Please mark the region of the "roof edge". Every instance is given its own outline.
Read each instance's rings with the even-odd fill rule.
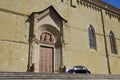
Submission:
[[[43,11],[35,12],[31,13],[34,14],[40,14],[48,10],[49,10],[53,9],[57,14],[60,18],[66,22],[68,21],[64,19],[57,11],[53,6],[54,5],[50,5],[50,6],[45,9],[41,10]]]
[[[117,8],[111,5],[106,3],[101,0],[80,0],[81,3],[82,1],[85,2],[90,3],[99,7],[106,10],[110,11],[119,15],[120,15],[120,9]]]

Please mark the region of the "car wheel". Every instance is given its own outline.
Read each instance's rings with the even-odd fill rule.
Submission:
[[[73,73],[74,74],[75,74],[74,70]]]

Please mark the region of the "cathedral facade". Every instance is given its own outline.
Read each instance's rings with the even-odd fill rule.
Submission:
[[[7,1],[1,0],[0,11],[0,72],[28,72],[33,71],[31,72],[50,73],[58,73],[62,72],[63,68],[69,69],[75,66],[79,66],[79,65],[87,67],[91,72],[93,74],[120,74],[120,32],[119,34],[120,26],[120,10],[99,0],[5,0]]]

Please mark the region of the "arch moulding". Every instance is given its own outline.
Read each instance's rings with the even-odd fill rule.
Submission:
[[[40,12],[35,12],[31,14],[30,19],[30,24],[29,41],[29,52],[28,67],[28,71],[36,72],[47,73],[53,73],[60,72],[60,67],[63,66],[63,57],[62,59],[63,53],[62,49],[63,33],[63,26],[65,22],[66,24],[66,20],[63,19],[57,12],[53,7],[54,6],[51,6],[46,9]]]

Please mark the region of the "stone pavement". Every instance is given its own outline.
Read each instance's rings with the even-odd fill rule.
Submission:
[[[93,74],[89,75],[85,74],[87,75],[83,74],[75,74],[63,73],[57,74],[59,73],[39,73],[25,72],[0,72],[0,80],[120,80],[120,75],[99,75],[95,74],[97,75]]]

